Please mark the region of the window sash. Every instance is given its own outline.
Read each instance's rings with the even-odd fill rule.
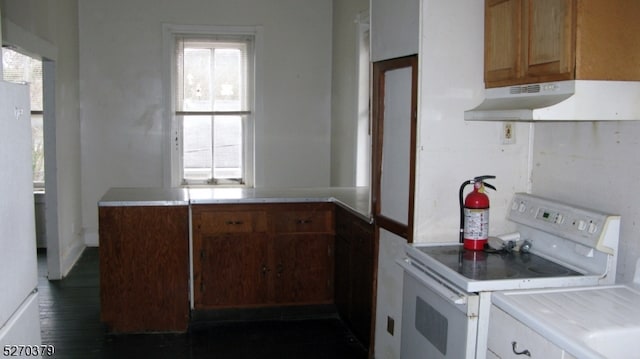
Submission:
[[[253,139],[247,131],[251,128],[253,120],[253,112],[251,108],[253,91],[253,53],[254,35],[206,36],[175,35],[174,72],[175,79],[174,86],[174,114],[179,129],[180,139],[176,138],[179,149],[180,162],[179,171],[182,185],[247,185],[247,168],[252,144],[247,142]],[[239,167],[232,169],[230,175],[224,174],[225,168],[217,165],[215,160],[219,158],[220,148],[216,148],[216,144],[211,144],[209,157],[210,163],[206,167],[197,168],[189,165],[189,159],[186,153],[189,139],[185,139],[185,121],[189,121],[193,117],[209,117],[212,124],[210,141],[215,141],[214,122],[218,119],[233,117],[239,117],[241,125],[240,144],[238,149],[239,155]],[[206,104],[204,106],[189,106],[185,92],[185,49],[201,49],[212,51],[210,63],[206,63],[210,72],[207,99],[198,105]],[[216,97],[213,92],[216,78],[215,50],[239,50],[240,64],[232,69],[239,71],[239,82],[233,90],[239,90],[232,106],[218,106]]]
[[[247,36],[198,36],[176,35],[175,55],[176,63],[175,70],[176,86],[175,90],[176,96],[175,107],[176,113],[193,112],[226,112],[237,111],[250,112],[252,83],[252,72],[253,64],[251,55],[253,50],[253,37]],[[219,64],[215,62],[218,50],[239,50],[239,68],[235,69],[238,73],[239,79],[237,86],[239,104],[231,110],[219,109],[218,100],[213,93],[209,93],[210,101],[209,108],[200,110],[192,108],[188,103],[189,96],[185,93],[185,78],[190,76],[185,74],[186,63],[185,49],[197,49],[208,50],[212,52],[209,63],[202,64],[201,72],[209,72],[209,85],[215,88],[208,88],[209,92],[217,92],[216,69]]]
[[[195,114],[197,115],[179,116],[183,131],[182,158],[182,177],[181,181],[183,185],[246,185],[246,164],[247,148],[245,144],[247,140],[246,131],[247,125],[250,120],[250,115],[209,115]],[[217,137],[218,131],[224,131],[228,135],[224,137]],[[188,131],[192,131],[191,137],[184,134]]]

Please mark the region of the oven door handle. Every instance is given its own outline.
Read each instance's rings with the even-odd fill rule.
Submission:
[[[431,290],[439,295],[444,299],[449,301],[456,305],[463,305],[467,304],[467,294],[461,291],[456,290],[447,283],[434,276],[425,268],[407,258],[396,261],[399,265],[416,279],[426,286]]]

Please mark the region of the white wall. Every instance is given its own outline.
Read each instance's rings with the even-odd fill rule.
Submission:
[[[333,0],[332,43],[332,86],[331,109],[331,186],[354,186],[356,182],[356,159],[358,107],[358,42],[357,33],[359,25],[356,21],[358,14],[369,9],[369,0],[355,0],[349,1]]]
[[[262,91],[257,94],[262,97],[262,113],[255,124],[255,186],[328,186],[330,181],[331,20],[332,12],[331,0],[299,0],[267,1],[261,0],[213,1],[101,0],[84,0],[79,2],[80,34],[80,74],[82,137],[82,206],[88,243],[97,244],[97,201],[110,186],[163,186],[163,144],[170,139],[163,137],[163,93],[162,24],[263,26]]]
[[[370,12],[372,33],[371,42],[371,58],[373,62],[416,54],[419,49],[419,35],[420,17],[418,9],[420,8],[420,0],[370,0],[371,5]]]
[[[48,190],[52,184],[57,190],[47,192],[47,206],[55,206],[47,210],[47,226],[52,226],[55,233],[49,236],[48,255],[54,257],[55,268],[49,267],[50,278],[58,278],[65,275],[71,268],[81,253],[84,246],[82,235],[82,214],[80,206],[80,130],[78,96],[78,39],[77,0],[63,0],[52,2],[46,2],[35,0],[2,0],[2,15],[8,21],[3,21],[4,30],[3,35],[4,42],[17,46],[35,56],[39,55],[55,61],[55,133],[45,133],[45,151],[52,148],[50,144],[55,144],[54,163],[46,162],[46,185]],[[54,238],[57,245],[51,246],[50,238]],[[57,197],[51,201],[51,196]]]
[[[459,224],[458,191],[461,182],[479,175],[492,174],[498,177],[491,182],[498,188],[497,192],[490,191],[491,208],[490,233],[497,234],[511,229],[505,220],[507,204],[515,191],[527,191],[529,185],[529,124],[515,125],[516,144],[502,145],[502,123],[464,122],[464,110],[472,108],[482,100],[484,88],[483,77],[483,27],[484,15],[483,2],[475,0],[456,0],[450,1],[422,0],[420,12],[419,96],[414,235],[414,242],[458,242]],[[400,358],[399,333],[401,318],[402,271],[394,263],[404,255],[398,248],[402,241],[384,238],[380,244],[375,355],[380,358]],[[395,320],[396,333],[393,337],[386,332],[386,319],[388,315]],[[372,19],[372,33],[376,30]],[[395,297],[386,294],[394,293]]]
[[[640,181],[640,122],[627,122],[536,123],[535,128],[535,136],[533,156],[533,193],[621,215],[621,229],[618,255],[617,282],[628,282],[632,280],[636,261],[640,256],[640,221],[640,198],[638,186]]]
[[[483,40],[484,11],[482,2],[472,0],[438,1],[423,1],[421,25],[420,76],[420,94],[416,196],[416,204],[414,240],[420,242],[457,241],[459,225],[458,191],[461,182],[479,175],[495,175],[497,179],[488,181],[497,187],[497,191],[488,191],[491,203],[490,234],[500,234],[509,229],[505,219],[507,205],[515,191],[527,191],[529,180],[528,158],[529,148],[529,124],[515,124],[516,144],[502,145],[502,122],[465,122],[463,118],[464,110],[472,108],[482,100],[484,91],[483,72],[484,45]]]

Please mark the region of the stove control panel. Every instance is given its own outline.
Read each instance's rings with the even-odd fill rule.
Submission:
[[[507,217],[511,221],[573,241],[590,248],[595,248],[604,252],[611,253],[617,249],[619,230],[620,217],[591,209],[572,205],[541,197],[523,193],[516,193],[512,201],[510,210]]]

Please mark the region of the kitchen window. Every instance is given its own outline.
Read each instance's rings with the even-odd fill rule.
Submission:
[[[172,183],[185,186],[203,185],[252,186],[254,105],[255,32],[234,29],[200,29],[196,32],[172,31],[171,38],[173,51],[172,60],[172,95],[173,99],[172,124]]]

